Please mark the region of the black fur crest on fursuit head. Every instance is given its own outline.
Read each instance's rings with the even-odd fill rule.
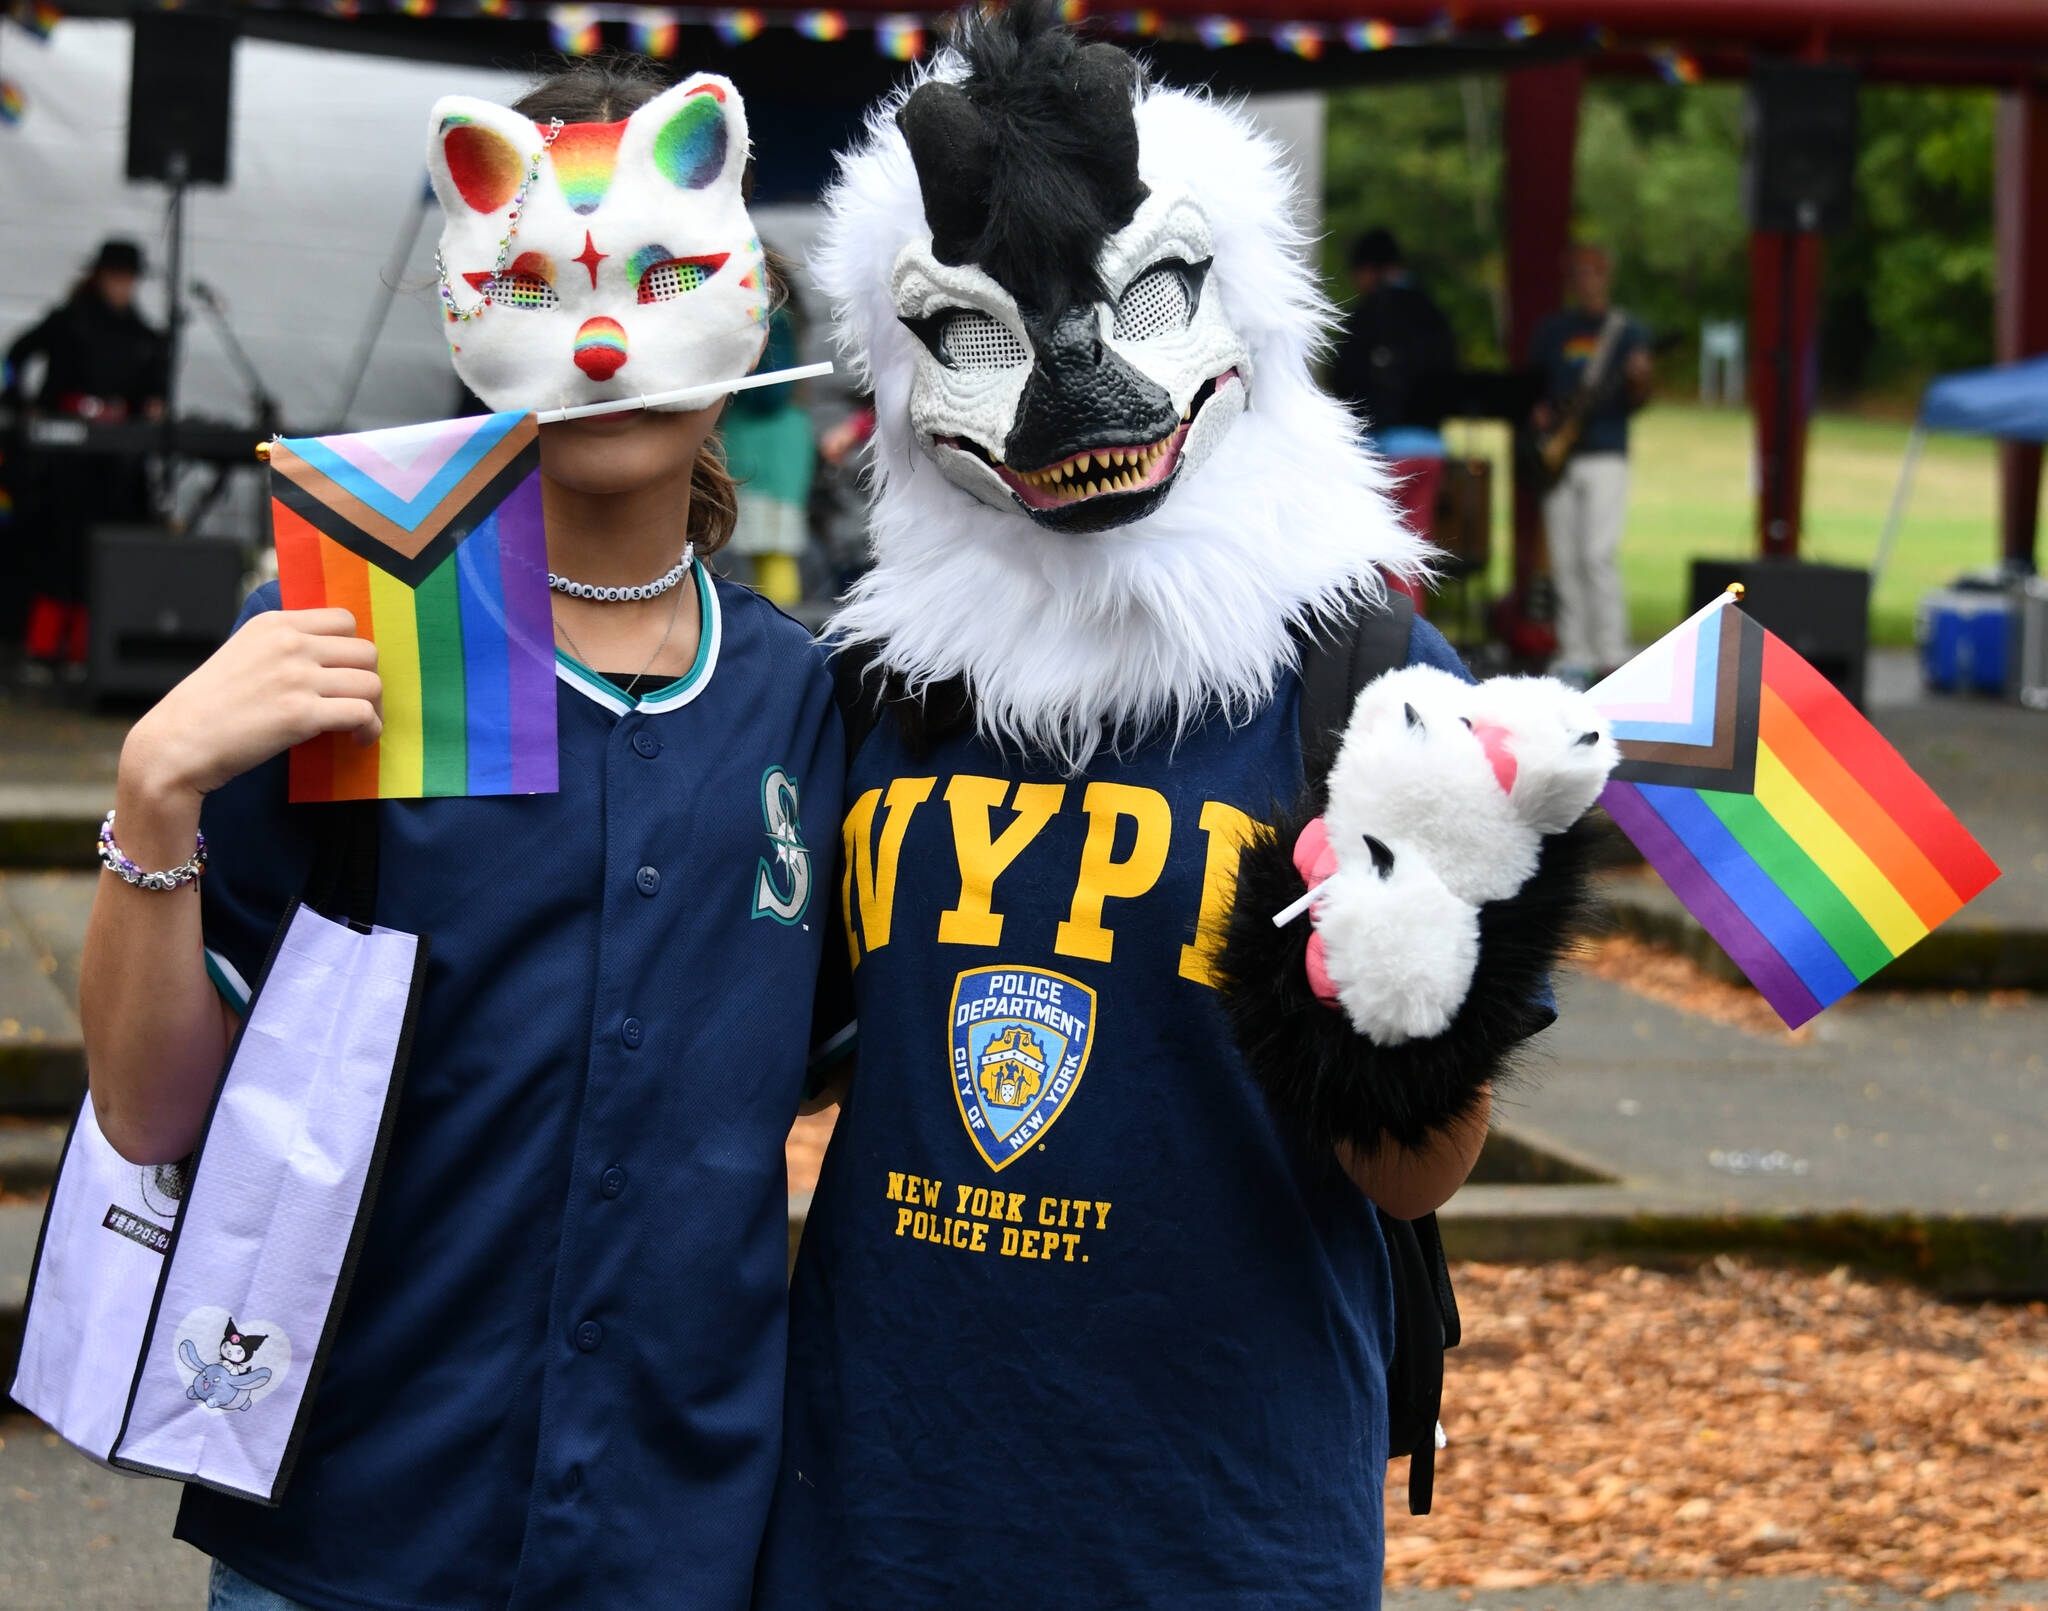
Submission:
[[[1106,42],[1085,44],[1060,21],[1057,0],[1018,0],[1002,9],[971,9],[960,13],[951,41],[971,68],[965,82],[926,81],[897,113],[918,174],[936,258],[950,265],[974,263],[1009,290],[1023,308],[1053,321],[1071,305],[1103,297],[1095,266],[1103,243],[1128,224],[1148,192],[1138,176],[1138,138],[1133,108],[1142,80],[1134,59]]]
[[[1305,886],[1290,854],[1299,834],[1320,808],[1319,800],[1287,812],[1245,844],[1219,968],[1224,1006],[1237,1042],[1277,1117],[1322,1153],[1340,1139],[1369,1152],[1387,1138],[1413,1150],[1455,1118],[1471,1113],[1483,1087],[1511,1076],[1517,1047],[1551,1020],[1536,998],[1553,966],[1586,917],[1593,831],[1585,822],[1542,841],[1537,869],[1515,896],[1480,907],[1478,959],[1468,996],[1444,1034],[1385,1047],[1355,1031],[1343,1010],[1318,1001],[1308,985],[1304,962],[1312,924],[1302,919],[1276,930],[1270,917],[1300,897]]]

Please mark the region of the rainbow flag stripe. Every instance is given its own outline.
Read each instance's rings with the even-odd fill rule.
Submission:
[[[369,749],[333,734],[293,748],[289,799],[303,801],[553,792],[558,786],[554,657],[539,479],[537,426],[531,414],[516,412],[345,436],[280,440],[272,445],[273,523],[283,603],[289,610],[342,605],[354,613],[360,634],[376,642],[384,702],[384,735]]]
[[[1591,697],[1611,722],[1622,756],[1601,802],[1677,895],[1791,1027],[1804,1023],[1923,938],[1995,879],[1999,870],[1959,821],[1839,691],[1790,648],[1726,599],[1716,601],[1592,690]]]

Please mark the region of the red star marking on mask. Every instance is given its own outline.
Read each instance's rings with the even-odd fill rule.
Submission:
[[[586,241],[583,253],[570,260],[585,266],[589,273],[592,290],[597,286],[597,265],[610,255],[597,252],[590,232],[586,230]]]

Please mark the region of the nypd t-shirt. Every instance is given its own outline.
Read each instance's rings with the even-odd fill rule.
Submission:
[[[756,1596],[764,1611],[839,1608],[1376,1607],[1382,1566],[1392,1276],[1370,1203],[1328,1160],[1302,1157],[1274,1122],[1232,1042],[1211,978],[1242,836],[1303,786],[1292,677],[1260,717],[1098,759],[1083,778],[1022,765],[968,734],[913,757],[885,721],[850,767],[842,895],[859,1021],[858,1069],[817,1187],[794,1279],[784,1456]],[[1439,634],[1418,622],[1410,660],[1458,666]]]

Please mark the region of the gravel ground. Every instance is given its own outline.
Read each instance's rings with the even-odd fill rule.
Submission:
[[[1689,1272],[1567,1264],[1455,1268],[1466,1344],[1448,1356],[1444,1422],[1451,1445],[1439,1455],[1433,1515],[1406,1515],[1404,1461],[1390,1468],[1387,1492],[1389,1585],[1509,1590],[1616,1579],[1823,1578],[1930,1598],[2048,1580],[2048,1305],[1951,1307],[1905,1285],[1750,1266],[1721,1256]]]

